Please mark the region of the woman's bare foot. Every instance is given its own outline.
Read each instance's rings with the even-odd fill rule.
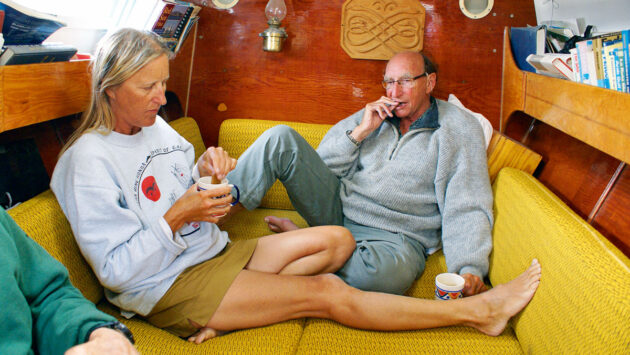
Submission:
[[[480,321],[469,324],[485,334],[493,336],[497,336],[501,334],[507,325],[508,320],[521,311],[530,301],[533,297],[538,287],[541,276],[541,266],[537,259],[534,259],[528,269],[514,279],[507,283],[495,287],[488,291],[472,297],[481,303],[478,309],[487,313],[482,316]]]
[[[269,229],[277,233],[290,231],[300,229],[295,223],[290,220],[286,218],[281,218],[273,216],[268,216],[263,219],[268,225]]]
[[[191,336],[187,339],[189,342],[193,342],[197,344],[200,344],[205,341],[224,334],[225,332],[218,331],[212,328],[206,327],[199,329],[199,331]]]

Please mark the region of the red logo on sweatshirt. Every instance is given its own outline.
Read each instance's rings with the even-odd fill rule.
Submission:
[[[159,200],[161,195],[160,192],[159,188],[155,179],[153,176],[149,176],[143,180],[141,186],[143,192],[146,197],[151,200],[155,202]]]

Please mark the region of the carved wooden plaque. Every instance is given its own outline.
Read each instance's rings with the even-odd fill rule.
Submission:
[[[419,0],[347,0],[342,7],[341,40],[341,46],[352,59],[366,59],[389,60],[395,53],[408,50],[419,51],[423,48],[423,37],[425,21],[425,9]]]

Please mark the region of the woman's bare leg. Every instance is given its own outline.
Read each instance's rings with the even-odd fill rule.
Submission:
[[[403,330],[422,329],[454,325],[465,325],[473,327],[488,335],[498,336],[505,328],[509,319],[523,309],[529,302],[537,289],[541,275],[541,266],[535,259],[528,269],[512,281],[483,293],[458,300],[446,301],[436,301],[388,294],[361,291],[350,287],[337,277],[331,274],[308,277],[270,274],[244,270],[236,278],[206,327],[225,331],[262,326],[296,318],[311,317],[331,319],[351,327],[375,330]],[[203,331],[197,334],[195,341],[199,343],[205,340]]]
[[[301,229],[260,238],[256,248],[249,262],[245,268],[249,270],[278,274],[297,275],[312,275],[335,272],[343,265],[355,249],[355,241],[351,234],[346,228],[338,226],[322,226]]]
[[[304,276],[335,272],[343,265],[355,249],[355,241],[351,234],[346,228],[337,226],[320,226],[267,236],[259,239],[255,250],[245,269],[247,270],[275,274]],[[187,339],[198,343],[222,334],[223,333],[209,327],[204,327],[189,320],[192,325],[201,329],[196,333]]]

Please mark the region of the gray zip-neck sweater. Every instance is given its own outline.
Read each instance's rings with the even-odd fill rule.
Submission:
[[[429,253],[443,247],[449,272],[470,273],[483,277],[488,272],[488,258],[492,248],[491,231],[493,221],[492,210],[493,197],[488,175],[486,153],[482,129],[474,117],[448,102],[431,98],[432,104],[425,114],[412,124],[408,133],[401,136],[396,120],[385,120],[381,126],[357,146],[346,135],[346,130],[352,130],[362,121],[363,109],[340,122],[327,133],[317,150],[328,166],[341,180],[340,196],[342,201],[344,215],[356,223],[405,235],[420,241]]]

